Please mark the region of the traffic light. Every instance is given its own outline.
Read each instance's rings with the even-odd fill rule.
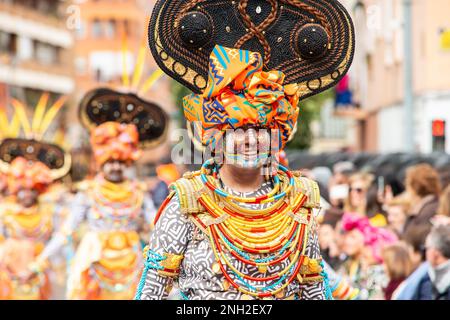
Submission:
[[[445,137],[445,124],[446,124],[444,120],[434,120],[432,124],[432,133],[433,137]]]
[[[440,120],[433,120],[432,125],[432,133],[433,147],[433,151],[438,152],[445,152],[446,146],[446,122],[443,120],[438,119]]]

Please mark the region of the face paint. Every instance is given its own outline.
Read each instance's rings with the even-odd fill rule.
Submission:
[[[267,164],[270,157],[270,144],[271,140],[269,131],[262,129],[250,128],[246,130],[245,129],[227,130],[225,138],[225,161],[227,164],[231,164],[241,168],[260,168],[266,164]]]

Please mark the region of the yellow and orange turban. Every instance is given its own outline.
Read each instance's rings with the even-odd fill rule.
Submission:
[[[44,192],[53,181],[51,170],[43,163],[30,161],[22,157],[18,157],[12,161],[8,169],[7,176],[7,184],[10,193],[15,194],[22,189],[36,190],[40,193]]]
[[[91,143],[93,148],[94,156],[98,164],[102,165],[110,160],[114,160],[126,162],[132,162],[138,160],[141,154],[138,146],[139,142],[139,135],[136,126],[131,124],[121,124],[117,122],[106,122],[97,127],[92,131],[91,138]]]
[[[280,140],[280,148],[284,148],[296,126],[299,113],[298,105],[299,99],[299,92],[297,84],[284,85],[285,75],[279,71],[263,72],[263,59],[259,53],[242,50],[216,46],[210,57],[210,63],[208,84],[202,95],[193,94],[184,98],[183,105],[186,117],[189,122],[202,122],[202,142],[206,145],[214,144],[227,129],[235,129],[247,125],[251,125],[279,130]]]

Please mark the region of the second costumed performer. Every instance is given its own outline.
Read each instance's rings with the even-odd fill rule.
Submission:
[[[160,209],[149,244],[144,253],[145,266],[135,299],[166,299],[174,284],[179,288],[181,299],[192,300],[280,299],[323,300],[331,296],[319,249],[314,211],[319,205],[319,191],[316,183],[282,166],[261,175],[262,170],[288,142],[296,128],[300,100],[332,87],[347,73],[354,53],[354,30],[349,15],[340,3],[334,0],[295,1],[193,1],[172,0],[157,2],[153,12],[149,35],[150,44],[155,60],[167,74],[195,92],[184,99],[185,117],[201,131],[202,143],[215,151],[213,159],[206,161],[199,172],[189,173],[171,186],[172,193]]]
[[[53,255],[78,228],[83,222],[87,222],[87,232],[83,235],[70,268],[67,287],[67,298],[79,300],[129,300],[134,297],[136,285],[140,277],[141,254],[142,248],[138,231],[145,225],[150,226],[156,214],[152,200],[148,196],[144,184],[128,173],[140,156],[142,148],[155,146],[165,138],[168,122],[168,116],[158,105],[144,100],[133,93],[125,93],[106,88],[100,88],[87,93],[80,105],[80,115],[82,123],[91,130],[91,142],[95,160],[99,169],[95,178],[82,184],[71,206],[71,212],[64,224],[38,258],[38,263]]]

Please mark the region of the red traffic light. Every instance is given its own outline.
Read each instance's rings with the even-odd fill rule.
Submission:
[[[444,120],[434,120],[432,123],[432,135],[435,137],[444,137],[445,135],[445,124],[446,124]]]

